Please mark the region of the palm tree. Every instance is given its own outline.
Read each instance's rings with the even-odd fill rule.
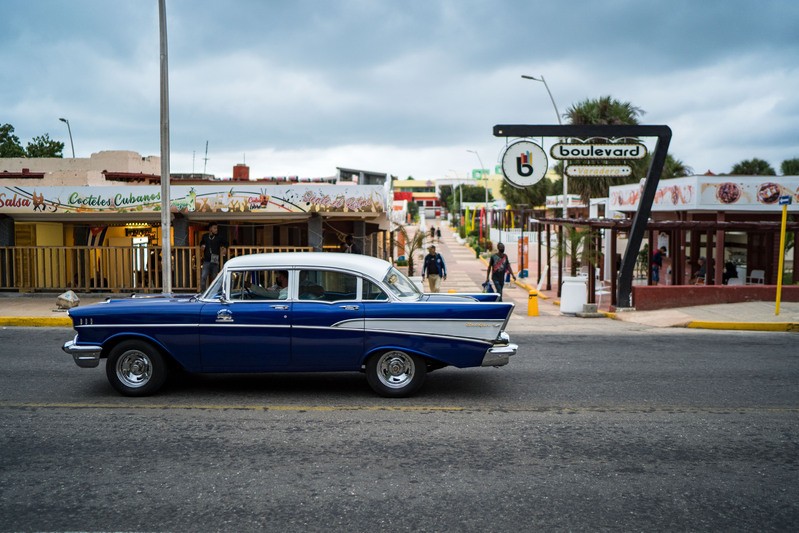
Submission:
[[[692,168],[684,164],[681,160],[674,158],[671,154],[667,154],[661,179],[669,179],[689,176],[693,174],[694,172]]]
[[[414,259],[415,253],[423,248],[424,244],[425,234],[418,229],[411,238],[406,225],[398,225],[398,231],[402,236],[405,243],[405,250],[400,250],[400,256],[407,252],[408,277],[413,276],[415,272]]]
[[[753,158],[754,159],[742,161],[734,165],[730,172],[730,175],[739,175],[774,176],[776,173],[769,163],[761,159]]]
[[[622,102],[608,96],[604,96],[593,100],[587,99],[569,108],[564,115],[572,125],[635,125],[639,123],[638,118],[646,112],[628,102]]]
[[[563,116],[573,125],[637,125],[640,117],[646,112],[628,102],[623,102],[608,96],[604,96],[597,99],[587,99],[570,107]],[[632,175],[628,177],[599,177],[571,178],[569,183],[571,192],[580,194],[584,202],[588,202],[591,197],[607,197],[609,186],[620,185],[637,182],[646,175],[647,166],[640,160],[631,162],[613,161],[581,161],[581,164],[612,165],[617,165],[621,163],[629,164],[633,170]]]

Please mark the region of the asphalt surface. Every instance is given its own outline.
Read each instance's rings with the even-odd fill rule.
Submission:
[[[418,396],[390,401],[373,395],[358,373],[193,376],[176,379],[158,396],[136,399],[117,396],[106,381],[103,368],[79,369],[58,346],[71,335],[66,328],[1,328],[0,421],[0,531],[583,531],[790,531],[799,520],[799,425],[799,364],[791,334],[636,328],[620,336],[613,330],[583,334],[560,332],[515,334],[521,349],[508,366],[497,369],[445,369],[431,374]]]

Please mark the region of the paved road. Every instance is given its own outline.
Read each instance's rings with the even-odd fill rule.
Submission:
[[[202,376],[179,380],[157,397],[135,400],[114,395],[101,369],[79,369],[56,347],[71,335],[65,329],[0,329],[2,371],[0,383],[0,530],[375,531],[639,530],[790,530],[799,521],[799,424],[799,363],[791,334],[657,330],[631,330],[589,335],[515,334],[523,349],[511,364],[501,369],[442,370],[432,374],[419,396],[392,402],[373,396],[361,375]]]

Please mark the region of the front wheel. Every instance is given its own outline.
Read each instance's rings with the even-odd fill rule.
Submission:
[[[366,367],[366,375],[368,383],[377,394],[386,397],[406,397],[411,395],[419,389],[424,381],[426,373],[426,365],[423,359],[418,356],[397,350],[392,350],[370,358]]]
[[[166,362],[158,350],[146,342],[133,340],[120,343],[111,351],[106,364],[106,372],[108,380],[117,391],[126,396],[146,396],[155,393],[164,383],[168,374]]]

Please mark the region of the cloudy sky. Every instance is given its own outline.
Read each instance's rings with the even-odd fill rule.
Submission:
[[[167,0],[172,172],[202,172],[207,141],[207,172],[230,177],[234,164],[247,162],[253,177],[293,175],[308,177],[334,175],[336,166],[384,172],[404,178],[463,177],[479,164],[474,149],[488,168],[496,163],[506,142],[491,135],[494,124],[556,124],[555,112],[543,83],[521,79],[522,74],[545,77],[561,114],[581,100],[608,95],[646,110],[642,124],[668,124],[673,130],[671,153],[698,172],[726,172],[737,162],[755,157],[767,160],[778,171],[782,160],[799,157],[799,3],[795,0],[517,0]],[[104,150],[131,150],[147,156],[160,153],[158,0],[0,0],[0,123],[11,123],[24,146],[32,137],[46,133],[66,144],[64,156],[71,156],[67,128],[58,118],[69,118],[77,157]]]

